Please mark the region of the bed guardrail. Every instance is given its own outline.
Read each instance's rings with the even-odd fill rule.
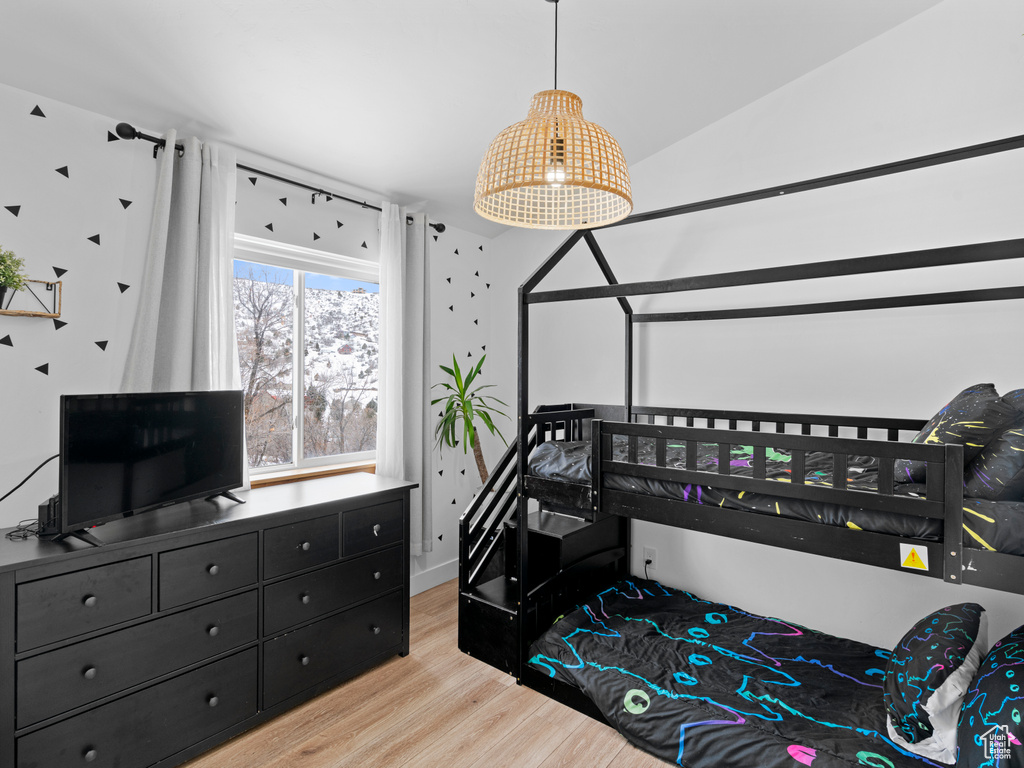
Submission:
[[[607,489],[604,476],[608,474],[760,494],[942,520],[942,542],[921,542],[920,546],[935,556],[942,567],[929,568],[929,574],[953,583],[961,583],[963,506],[963,446],[937,445],[843,437],[788,433],[594,420],[591,426],[593,434],[593,503],[602,510],[710,532],[716,528],[706,507],[696,516],[683,512],[680,504],[692,511],[701,507],[677,499],[662,500]],[[858,535],[860,545],[874,538],[894,538],[878,534],[713,507],[714,514],[751,516],[747,539],[837,556],[830,548],[846,546]],[[902,459],[927,462],[925,497],[896,494],[895,461]],[[869,456],[878,459],[878,478],[875,490],[848,487],[847,479],[850,456]],[[831,484],[807,482],[805,457],[813,451],[831,455]],[[768,477],[768,454],[774,450],[789,453],[789,482]],[[751,475],[734,474],[730,460],[733,446],[750,446]],[[715,469],[698,468],[697,458],[700,445],[718,457]],[[734,428],[746,421],[741,414],[704,412],[710,424],[725,417]],[[685,447],[685,465],[671,467],[667,459],[669,445]],[[827,425],[831,434],[843,428],[868,429],[868,425],[847,424],[849,420],[829,416],[837,423]],[[888,431],[914,427],[890,426],[881,423],[870,426]],[[644,500],[638,504],[622,504],[630,496]],[[762,526],[778,526],[772,534],[761,533]],[[850,552],[850,559],[864,561],[863,553]],[[644,440],[648,461],[642,461],[639,456]],[[784,416],[779,422],[794,423],[794,416]],[[618,444],[620,457],[614,455],[613,444]],[[799,547],[781,542],[799,540]]]

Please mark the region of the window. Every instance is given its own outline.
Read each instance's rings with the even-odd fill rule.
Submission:
[[[379,266],[375,263],[236,234],[234,270],[235,323],[245,407],[246,438],[250,470],[308,467],[374,458],[376,442],[379,324]]]

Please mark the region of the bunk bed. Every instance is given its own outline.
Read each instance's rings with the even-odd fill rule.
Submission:
[[[574,232],[519,289],[518,438],[460,522],[460,647],[515,675],[520,682],[619,727],[628,738],[680,765],[747,766],[758,749],[783,745],[780,759],[763,765],[836,765],[859,764],[885,766],[932,764],[886,736],[879,680],[858,679],[853,688],[872,691],[874,704],[844,726],[859,738],[840,750],[828,734],[814,749],[762,724],[772,717],[742,717],[737,706],[723,708],[746,722],[737,749],[735,719],[688,732],[689,748],[682,749],[687,728],[674,721],[678,744],[658,748],[624,727],[618,710],[647,709],[616,690],[609,704],[569,670],[633,669],[605,658],[584,661],[572,638],[625,634],[622,628],[654,625],[654,635],[669,636],[660,619],[628,617],[612,630],[604,622],[624,615],[621,607],[598,616],[607,594],[628,602],[630,594],[661,595],[662,585],[632,580],[628,573],[629,520],[643,520],[962,583],[1024,594],[1024,489],[993,493],[978,489],[990,479],[984,473],[965,489],[965,475],[984,448],[1016,430],[1020,437],[1008,450],[1024,450],[1024,392],[999,394],[989,385],[969,386],[930,420],[654,407],[634,403],[634,330],[639,324],[800,315],[1024,299],[1024,285],[786,306],[641,314],[631,308],[629,297],[899,271],[1024,258],[1024,238],[641,283],[618,284],[593,230]],[[529,410],[530,308],[542,303],[615,298],[624,316],[625,401],[620,404],[553,404]],[[1024,135],[905,161],[629,217],[619,227],[1023,148]],[[553,526],[552,515],[574,518],[612,533],[593,537],[593,546],[551,565],[551,551],[530,532]],[[587,247],[608,285],[540,291],[539,284],[576,245]],[[840,674],[840,664],[825,667],[846,682],[864,674],[866,658],[889,659],[890,653],[800,629],[819,644],[786,651],[802,662],[812,653],[856,659],[860,673]],[[723,711],[714,692],[668,693],[651,677],[627,671],[642,691],[651,686],[666,698],[698,703],[708,725]],[[770,634],[777,621],[689,596],[682,602],[708,609],[702,615],[743,616],[763,623],[753,634]],[[751,648],[721,651],[740,666],[727,674],[743,676]],[[505,553],[497,588],[482,586],[497,553]],[[679,668],[668,671],[677,692],[701,676]],[[724,684],[749,704],[771,694],[751,694],[742,684]],[[836,714],[803,711],[801,723],[816,722]],[[509,636],[507,620],[515,626],[512,640],[494,640],[499,627]],[[773,712],[788,708],[782,697]]]

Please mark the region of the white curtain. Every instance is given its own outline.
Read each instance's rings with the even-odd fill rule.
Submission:
[[[380,218],[380,332],[378,414],[376,460],[378,474],[401,478],[419,483],[420,487],[411,493],[410,539],[413,556],[432,551],[432,523],[429,506],[430,470],[424,468],[430,457],[424,450],[424,427],[428,414],[424,404],[429,392],[426,383],[425,346],[429,336],[426,286],[427,256],[426,217],[422,214],[412,214],[413,223],[407,227],[405,210],[385,201]]]
[[[182,157],[173,149],[178,137],[172,129],[165,137],[167,149],[161,153],[157,190],[137,314],[122,381],[121,391],[191,391],[241,388],[233,317],[232,272],[236,170],[234,150],[209,144],[203,145],[195,138],[185,139]]]

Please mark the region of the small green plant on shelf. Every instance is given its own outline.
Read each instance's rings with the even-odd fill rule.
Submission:
[[[24,260],[18,257],[11,251],[5,250],[0,245],[0,310],[4,305],[4,298],[8,290],[20,290],[24,289],[27,276],[23,273]]]
[[[504,402],[496,398],[481,394],[481,391],[496,385],[478,385],[473,389],[487,355],[482,356],[478,363],[463,376],[454,354],[451,367],[439,365],[449,379],[433,385],[432,389],[440,387],[447,391],[448,395],[431,401],[431,406],[444,402],[444,407],[440,420],[435,429],[436,444],[442,453],[445,445],[454,448],[460,443],[458,438],[461,431],[464,453],[468,452],[468,447],[472,447],[481,482],[486,484],[488,473],[478,437],[480,428],[485,428],[492,434],[496,434],[507,444],[506,440],[494,423],[496,415],[509,418],[507,414],[497,408],[495,404],[508,407]]]

